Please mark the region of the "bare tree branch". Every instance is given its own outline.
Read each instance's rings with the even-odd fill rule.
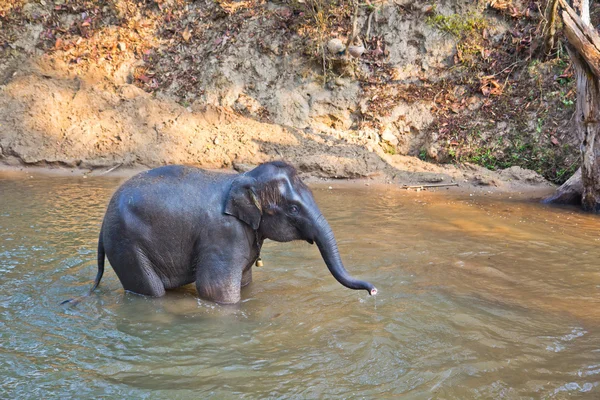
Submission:
[[[358,0],[353,0],[354,14],[353,12],[352,23],[352,30],[350,35],[346,44],[346,49],[350,48],[348,47],[352,45],[353,45],[355,39],[357,35],[358,11],[359,13],[359,4]],[[346,53],[346,58],[350,57],[348,52],[346,52]]]
[[[590,24],[585,24],[581,18],[576,14],[575,10],[568,5],[565,0],[559,0],[564,10],[562,15],[565,26],[565,34],[569,42],[585,60],[596,76],[600,78],[600,36]]]

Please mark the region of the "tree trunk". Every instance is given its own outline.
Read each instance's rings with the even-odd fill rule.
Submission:
[[[584,24],[589,26],[591,22],[590,17],[590,0],[578,0],[578,4],[574,7],[580,12],[581,19]]]
[[[582,157],[581,174],[581,202],[583,209],[589,211],[600,212],[600,141],[598,135],[600,127],[600,36],[590,24],[589,15],[589,0],[580,0],[579,4],[581,19],[575,12],[564,0],[559,0],[564,11],[562,12],[565,34],[569,42],[567,48],[575,69],[577,82],[577,102],[575,119],[576,123],[577,133],[581,141],[581,153]],[[558,189],[556,194],[547,200],[547,202],[558,202],[549,200],[555,199],[576,198],[573,194],[577,187],[575,176]]]
[[[569,45],[568,50],[575,68],[577,80],[577,104],[575,117],[578,135],[581,142],[582,163],[581,168],[582,190],[581,203],[584,210],[596,212],[600,212],[600,161],[598,157],[600,153],[600,142],[597,137],[600,130],[600,82],[585,62]]]

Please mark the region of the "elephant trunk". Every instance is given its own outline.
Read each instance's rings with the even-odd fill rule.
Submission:
[[[329,270],[336,280],[347,288],[359,290],[363,289],[368,291],[370,295],[377,295],[377,289],[371,283],[353,278],[344,267],[340,257],[336,241],[331,228],[325,218],[321,214],[317,219],[317,232],[315,241],[326,264]]]

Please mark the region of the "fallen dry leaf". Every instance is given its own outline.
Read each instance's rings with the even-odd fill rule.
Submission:
[[[494,95],[498,95],[502,94],[502,86],[494,79],[492,79],[488,77],[483,77],[481,80],[481,91],[485,96]]]
[[[188,42],[191,37],[191,34],[187,27],[186,28],[182,33],[182,36],[185,41]]]
[[[492,0],[489,5],[490,7],[495,9],[498,10],[505,10],[509,7],[511,2],[510,1],[502,0]]]

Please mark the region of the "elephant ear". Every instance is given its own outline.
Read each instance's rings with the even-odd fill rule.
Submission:
[[[256,182],[254,178],[244,175],[240,175],[233,182],[227,198],[224,213],[236,217],[250,226],[256,231],[260,224],[262,213],[262,209],[255,192]]]

